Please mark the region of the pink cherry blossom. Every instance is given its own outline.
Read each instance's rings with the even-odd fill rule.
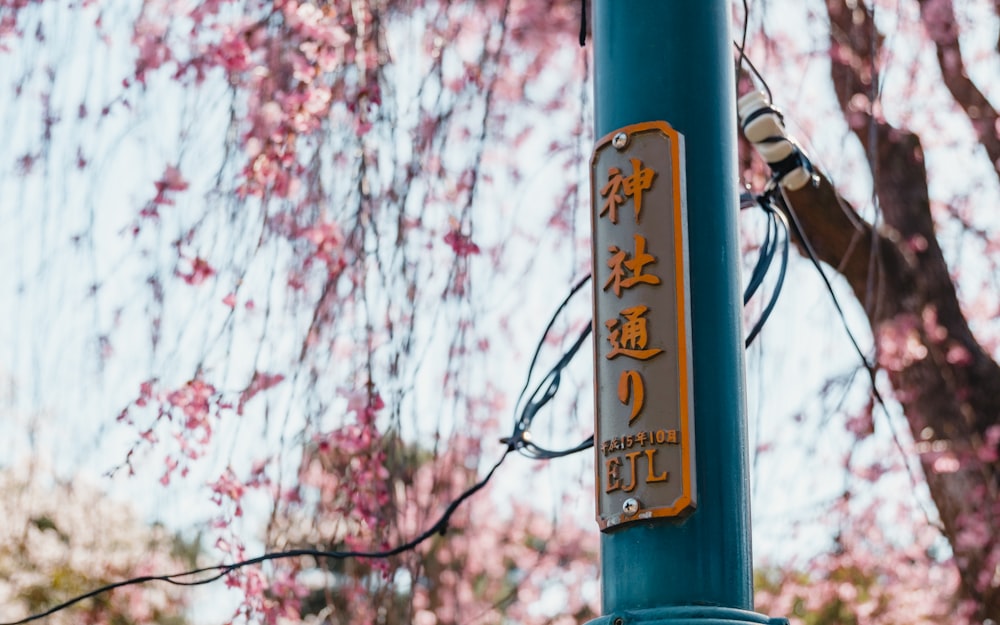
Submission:
[[[182,266],[187,265],[186,269],[179,269],[177,275],[183,279],[188,284],[194,286],[200,285],[216,274],[215,269],[204,259],[200,257],[186,258],[182,258]]]

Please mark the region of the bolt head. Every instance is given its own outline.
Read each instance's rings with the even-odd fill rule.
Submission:
[[[632,516],[636,514],[639,510],[640,506],[638,501],[634,498],[628,498],[623,502],[622,509],[624,514],[628,516]]]
[[[624,132],[619,132],[613,137],[612,141],[612,145],[617,149],[621,150],[627,145],[628,141],[628,135]]]

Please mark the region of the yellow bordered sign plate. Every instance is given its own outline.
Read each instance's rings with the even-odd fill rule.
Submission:
[[[591,212],[593,232],[596,494],[598,523],[603,531],[633,522],[662,517],[682,517],[696,508],[693,405],[683,137],[664,121],[654,121],[627,126],[606,135],[597,143],[591,162]]]

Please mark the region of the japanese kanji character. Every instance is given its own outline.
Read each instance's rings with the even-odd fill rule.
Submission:
[[[638,305],[623,310],[619,313],[627,319],[619,326],[620,320],[616,318],[605,321],[604,324],[610,332],[608,339],[613,349],[606,355],[606,359],[613,359],[619,355],[623,355],[641,360],[647,360],[662,352],[661,348],[647,349],[648,337],[646,318],[642,316],[648,311],[648,307],[644,305]]]
[[[607,261],[607,265],[611,270],[611,274],[603,286],[604,291],[611,285],[616,296],[620,298],[621,288],[630,288],[639,283],[655,285],[662,283],[660,278],[653,274],[644,274],[643,269],[646,265],[656,262],[656,257],[646,252],[646,239],[641,235],[635,233],[635,251],[630,260],[626,252],[613,245],[608,248],[613,256]],[[626,277],[626,269],[631,274]]]
[[[644,167],[640,159],[634,158],[630,160],[634,172],[628,176],[623,176],[621,170],[616,167],[609,168],[608,173],[609,180],[600,191],[600,195],[606,198],[602,206],[599,216],[603,216],[607,213],[612,224],[618,224],[618,207],[624,203],[626,198],[631,197],[634,203],[636,223],[639,223],[642,204],[642,192],[650,189],[656,173],[653,169]]]

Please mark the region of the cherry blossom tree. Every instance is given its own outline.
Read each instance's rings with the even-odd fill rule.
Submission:
[[[483,470],[510,414],[530,350],[550,311],[588,265],[587,161],[592,144],[587,50],[576,46],[583,2],[374,0],[14,1],[0,3],[4,127],[0,187],[10,270],[1,277],[10,301],[10,365],[32,373],[20,402],[30,403],[52,386],[64,391],[52,410],[113,422],[85,440],[106,465],[164,489],[192,488],[203,499],[217,557],[237,560],[254,550],[300,545],[379,549],[411,538]],[[1000,141],[989,71],[997,57],[996,37],[984,48],[974,24],[996,24],[996,5],[969,0],[780,2],[760,0],[733,9],[737,24],[748,21],[748,54],[760,68],[789,127],[818,166],[819,184],[787,193],[800,245],[837,273],[869,323],[880,385],[909,431],[889,453],[916,458],[921,472],[895,468],[928,490],[935,512],[900,536],[878,536],[897,520],[870,516],[872,507],[837,498],[834,550],[805,568],[780,564],[761,576],[762,606],[796,611],[794,597],[815,614],[836,602],[858,618],[902,619],[912,591],[927,580],[944,580],[926,619],[953,609],[973,620],[1000,619],[996,475],[998,428],[997,222],[982,206],[996,201]],[[566,517],[554,520],[501,492],[483,492],[446,535],[401,558],[343,563],[287,561],[229,576],[244,599],[233,620],[363,622],[546,621],[555,615],[529,612],[533,592],[565,596],[581,620],[593,609],[570,585],[586,577],[592,552]],[[882,415],[864,398],[835,411],[849,438],[837,469],[872,493],[891,471],[862,453]],[[548,431],[557,439],[587,434],[591,378],[585,362],[567,373]],[[559,355],[587,319],[585,302],[557,324],[544,355]],[[743,179],[759,192],[769,172],[744,150]],[[923,564],[908,577],[871,558],[888,552]],[[533,574],[557,566],[569,580],[563,589]],[[561,479],[565,490],[590,491],[573,479]],[[931,554],[934,535],[948,546]],[[505,501],[507,517],[490,514]]]
[[[404,542],[434,521],[491,457],[507,450],[498,440],[511,418],[513,396],[527,372],[508,368],[513,356],[525,360],[559,299],[588,264],[586,219],[577,212],[581,192],[558,177],[584,168],[589,94],[584,81],[586,58],[575,41],[580,17],[576,3],[252,2],[3,3],[0,34],[9,63],[2,78],[19,99],[43,104],[4,110],[24,121],[8,137],[16,157],[4,166],[5,190],[41,217],[25,225],[9,289],[20,294],[15,324],[26,329],[43,317],[51,332],[22,332],[10,338],[28,370],[43,370],[98,415],[116,414],[112,440],[83,437],[111,472],[174,492],[187,487],[203,499],[191,512],[212,534],[205,548],[226,562],[292,545],[379,550]],[[410,622],[498,621],[549,622],[567,614],[530,605],[533,593],[548,596],[583,619],[594,610],[581,579],[594,577],[592,540],[547,513],[488,490],[452,521],[449,532],[404,558],[343,563],[286,561],[241,570],[226,579],[243,597],[231,620],[238,622]],[[589,321],[576,311],[557,325],[543,356],[551,357]],[[78,393],[80,371],[93,373],[108,397],[96,405]],[[554,437],[584,437],[589,426],[581,417],[547,427]],[[522,283],[530,275],[546,276],[538,306],[528,305]],[[571,396],[590,384],[583,368],[563,376]],[[76,313],[63,317],[52,307],[55,284]],[[50,339],[61,357],[50,366],[40,343]],[[573,396],[552,413],[573,416]],[[556,565],[565,570],[556,581],[547,577]]]
[[[883,372],[903,413],[911,438],[897,441],[898,448],[916,457],[937,512],[935,521],[950,546],[960,576],[959,595],[975,606],[974,620],[1000,619],[1000,510],[997,487],[1000,420],[996,275],[999,226],[987,207],[996,202],[1000,167],[1000,128],[994,104],[998,95],[975,74],[996,60],[995,38],[984,47],[977,27],[997,21],[997,6],[952,0],[890,3],[829,1],[807,9],[809,22],[816,25],[807,45],[823,51],[819,59],[791,41],[787,30],[776,33],[760,46],[797,62],[832,88],[833,109],[826,119],[843,119],[843,128],[834,131],[868,169],[842,167],[838,174],[846,179],[836,186],[821,168],[818,183],[786,194],[799,228],[797,241],[804,256],[809,250],[841,276],[869,322],[878,370]],[[801,107],[788,100],[789,118],[803,124],[800,140],[812,140],[819,131]],[[846,422],[858,441],[872,430],[872,407],[870,403],[853,422]],[[776,93],[791,86],[772,83]]]
[[[477,496],[458,513],[445,532],[414,550],[388,560],[353,560],[319,563],[324,574],[314,589],[303,582],[308,591],[301,599],[299,612],[320,622],[349,623],[359,620],[389,623],[464,623],[468,622],[579,623],[596,616],[597,593],[596,536],[590,529],[574,524],[557,524],[529,502],[511,500],[498,509],[497,501]],[[305,499],[315,499],[316,505],[303,507],[300,501],[270,529],[280,547],[324,546],[332,550],[375,544],[399,544],[433,523],[432,513],[456,498],[480,479],[475,469],[478,441],[457,439],[438,459],[419,449],[406,449],[397,456],[405,461],[386,472],[386,481],[378,483],[383,508],[395,509],[396,518],[375,515],[364,507],[365,494],[343,488],[358,469],[352,442],[318,441],[305,455],[299,481]],[[316,569],[301,572],[303,581],[317,573]],[[544,599],[552,605],[539,605]]]
[[[161,527],[150,527],[141,522],[129,507],[113,501],[86,480],[67,481],[58,479],[38,463],[4,468],[0,473],[0,495],[4,503],[4,513],[0,528],[3,538],[0,554],[0,620],[15,620],[43,610],[99,586],[137,575],[157,574],[164,570],[180,570],[193,564],[192,558],[181,556],[183,544]],[[181,625],[187,622],[183,615],[188,604],[187,595],[175,587],[124,587],[99,597],[82,602],[50,618],[49,622],[57,624],[82,623],[101,625],[126,622],[140,624]]]
[[[842,474],[846,474],[844,489],[832,502],[816,507],[811,518],[797,520],[797,524],[783,526],[786,539],[801,533],[810,536],[789,556],[766,554],[759,558],[755,571],[755,598],[757,611],[787,617],[792,623],[816,625],[830,623],[936,623],[944,620],[957,623],[978,623],[978,605],[962,593],[960,574],[949,545],[938,524],[931,522],[920,498],[910,493],[912,478],[894,445],[882,443],[875,461],[870,463],[861,458],[843,458]],[[869,434],[853,442],[861,449],[879,437]],[[822,526],[829,534],[814,529]]]

